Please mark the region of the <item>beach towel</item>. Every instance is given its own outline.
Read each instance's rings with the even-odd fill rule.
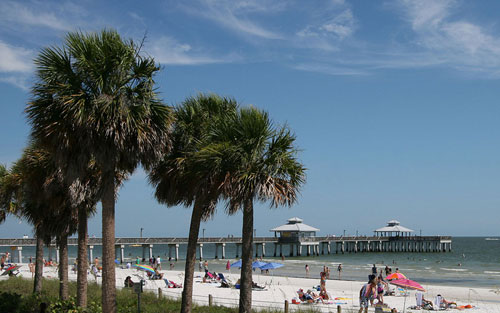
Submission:
[[[420,292],[418,292],[415,294],[416,298],[416,305],[420,307],[424,306],[423,305],[423,294]]]

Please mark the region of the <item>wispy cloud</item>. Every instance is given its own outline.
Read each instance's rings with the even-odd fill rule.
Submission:
[[[248,17],[248,15],[265,14],[282,10],[285,6],[284,2],[282,3],[274,1],[237,1],[239,0],[229,1],[199,0],[200,7],[195,10],[191,7],[185,7],[186,11],[196,14],[213,21],[222,26],[229,31],[236,32],[248,36],[248,35],[259,38],[268,39],[283,39],[282,35],[259,24],[255,21]]]
[[[24,73],[32,71],[32,63],[33,51],[20,47],[13,46],[1,41],[0,42],[0,72],[19,72]]]
[[[0,20],[3,21],[2,24],[21,25],[32,27],[43,27],[55,30],[66,31],[71,30],[73,24],[65,20],[51,11],[45,9],[45,6],[36,6],[33,2],[28,6],[21,2],[5,1],[0,2]]]
[[[454,16],[454,13],[460,9],[458,2],[451,0],[438,1],[430,0],[411,1],[407,0],[400,0],[398,3],[406,20],[411,26],[416,36],[415,45],[426,55],[432,58],[443,60],[445,65],[464,71],[489,73],[497,78],[500,69],[500,37],[481,25]]]
[[[346,66],[346,67],[339,66],[330,64],[312,63],[302,63],[298,64],[292,66],[293,69],[304,71],[314,72],[321,73],[329,75],[338,76],[365,76],[371,74],[368,70],[352,68]]]
[[[195,50],[188,44],[178,42],[175,38],[164,36],[156,40],[154,40],[148,48],[149,53],[159,62],[162,64],[175,65],[195,65],[217,63],[227,63],[236,61],[239,58],[235,55],[227,55],[224,57],[214,57],[203,54]]]
[[[357,22],[351,9],[344,1],[333,1],[316,13],[312,19],[303,28],[296,32],[295,38],[303,48],[316,49],[328,51],[338,51],[341,46],[343,40],[352,36],[356,29]]]

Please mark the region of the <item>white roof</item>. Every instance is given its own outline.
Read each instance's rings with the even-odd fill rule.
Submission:
[[[275,232],[273,231],[280,232],[312,232],[319,231],[319,229],[313,227],[303,223],[303,220],[297,217],[292,218],[288,219],[288,224],[285,224],[272,229],[269,231]]]
[[[394,225],[396,226],[387,226],[374,230],[377,232],[413,232],[413,230],[407,228],[399,225]]]

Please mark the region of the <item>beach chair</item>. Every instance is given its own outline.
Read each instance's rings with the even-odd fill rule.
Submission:
[[[182,284],[176,284],[175,282],[171,281],[170,281],[167,279],[163,279],[168,289],[169,288],[182,288]]]

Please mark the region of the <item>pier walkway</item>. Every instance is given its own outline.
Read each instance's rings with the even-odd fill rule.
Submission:
[[[255,257],[266,256],[266,245],[272,245],[274,249],[272,256],[284,256],[283,246],[288,247],[288,256],[305,256],[336,253],[400,252],[446,252],[452,250],[452,238],[448,236],[392,236],[388,237],[374,236],[355,236],[349,237],[321,236],[313,237],[254,237]],[[124,250],[126,246],[133,246],[142,247],[142,258],[153,256],[153,245],[166,245],[169,249],[169,257],[179,260],[179,245],[187,245],[189,238],[169,237],[162,238],[152,237],[139,238],[135,237],[122,237],[115,240],[117,258],[124,261]],[[215,245],[215,258],[226,259],[226,244],[236,245],[235,258],[240,257],[242,237],[209,237],[198,239],[198,257],[203,258],[203,245]],[[36,246],[36,238],[23,238],[21,239],[0,239],[0,247],[9,247],[13,250],[17,250],[17,258],[22,262],[22,247]],[[102,245],[102,238],[88,238],[89,259],[93,260],[93,247]],[[77,246],[77,238],[68,238],[68,245]],[[60,258],[56,249],[56,262]],[[57,244],[53,241],[50,246],[54,248]]]

